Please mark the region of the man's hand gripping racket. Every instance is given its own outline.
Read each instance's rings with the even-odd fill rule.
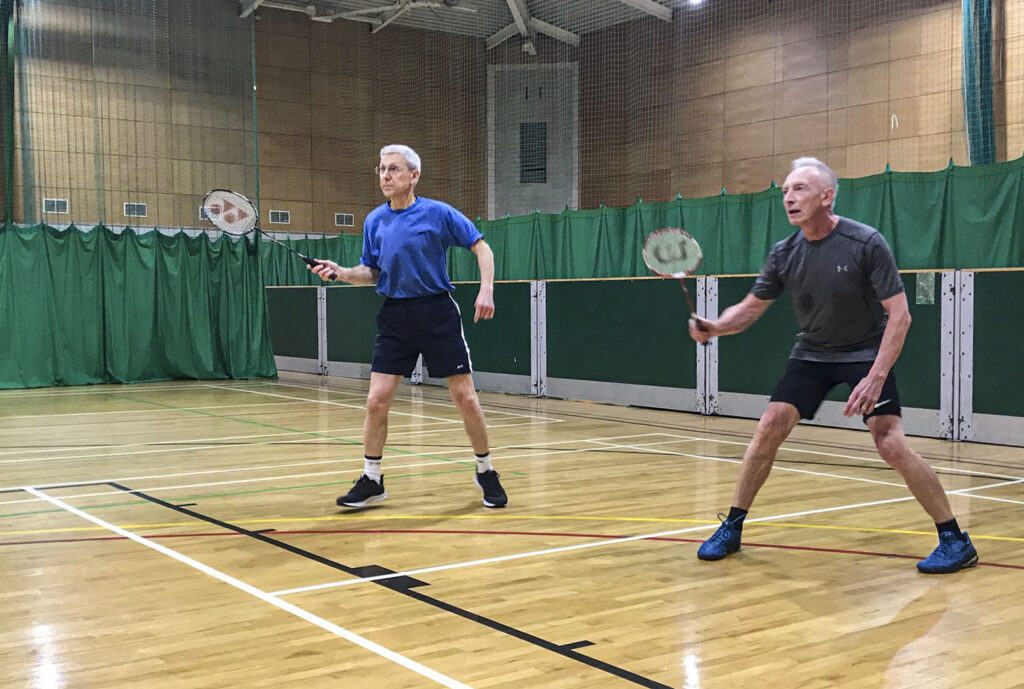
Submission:
[[[702,260],[701,248],[695,239],[681,228],[663,228],[651,233],[644,242],[642,253],[644,262],[651,271],[663,277],[679,279],[684,293],[691,317],[691,322],[696,329],[702,333],[709,333],[707,322],[697,316],[695,307],[685,281],[700,265]]]
[[[281,246],[298,256],[311,268],[318,268],[322,264],[315,259],[306,256],[261,230],[258,225],[259,216],[252,203],[244,196],[236,192],[220,189],[215,189],[207,193],[202,205],[204,215],[221,231],[237,237],[241,237],[252,232],[258,232],[265,238]],[[333,271],[328,277],[333,280],[336,276]]]

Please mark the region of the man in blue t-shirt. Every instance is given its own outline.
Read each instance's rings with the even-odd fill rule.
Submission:
[[[493,289],[494,263],[492,251],[472,222],[449,204],[415,195],[415,186],[421,177],[421,160],[414,150],[401,144],[382,147],[378,169],[380,188],[389,201],[369,213],[364,222],[362,255],[359,266],[347,268],[328,260],[318,259],[319,266],[310,269],[324,280],[339,280],[359,285],[374,285],[385,300],[377,317],[378,332],[374,345],[364,433],[364,472],[347,494],[336,499],[339,507],[362,508],[387,498],[381,473],[381,460],[387,436],[387,415],[401,379],[411,374],[421,353],[430,375],[445,378],[476,456],[475,482],[483,492],[483,505],[495,508],[506,507],[507,496],[492,465],[485,419],[474,387],[469,349],[463,334],[461,314],[450,294],[454,289],[446,270],[446,251],[451,245],[468,249],[476,255],[482,280],[475,304],[474,322],[494,317]]]
[[[833,204],[838,184],[834,171],[816,158],[798,158],[781,189],[789,222],[800,230],[774,245],[749,295],[712,321],[693,317],[689,322],[690,337],[701,343],[713,337],[741,332],[755,322],[786,287],[789,291],[800,330],[782,379],[777,385],[743,458],[730,512],[715,533],[697,551],[701,560],[719,560],[739,549],[743,519],[771,469],[777,450],[801,418],[812,419],[830,389],[844,382],[852,391],[844,410],[846,416],[861,414],[883,459],[899,473],[913,494],[936,523],[940,543],[930,556],[916,565],[922,573],[951,573],[976,564],[978,555],[967,533],[958,526],[947,497],[933,469],[908,445],[901,423],[899,398],[892,369],[902,348],[911,320],[904,288],[888,245],[875,229],[833,213]]]

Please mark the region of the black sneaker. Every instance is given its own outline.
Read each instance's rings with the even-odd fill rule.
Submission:
[[[483,472],[475,472],[474,480],[477,486],[481,488],[483,492],[483,505],[490,508],[504,508],[507,504],[507,496],[499,481],[499,475],[494,469]]]
[[[343,507],[360,508],[368,506],[386,499],[387,495],[383,485],[383,476],[379,483],[363,474],[355,483],[347,494],[338,498],[336,504]]]

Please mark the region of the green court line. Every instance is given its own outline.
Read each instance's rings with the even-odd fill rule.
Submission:
[[[319,438],[329,439],[352,445],[361,445],[361,441],[337,437],[310,431],[306,431],[227,416],[219,415],[197,409],[183,408],[133,397],[126,397],[130,400],[163,408],[206,416],[219,419],[228,420],[270,429],[306,435]],[[385,446],[386,450],[403,455],[421,457],[457,464],[475,466],[475,462],[464,460],[455,460],[430,454],[418,453]],[[515,475],[527,476],[524,472],[511,471]],[[314,403],[316,400],[307,400]]]
[[[302,485],[208,494],[202,494],[184,497],[168,498],[167,502],[179,502],[200,499],[226,497],[324,487],[346,485],[352,481],[346,480]],[[408,474],[388,475],[389,480],[455,473],[462,473],[469,472],[471,468],[463,468],[449,470]],[[81,506],[80,509],[93,510],[152,503],[142,499],[130,501]],[[48,509],[6,514],[0,514],[0,519],[6,518],[21,517],[66,512],[61,509]],[[160,490],[159,486],[148,490]]]

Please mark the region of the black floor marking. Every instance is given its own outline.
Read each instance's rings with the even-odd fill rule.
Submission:
[[[47,490],[53,490],[65,488],[77,488],[95,486],[110,486],[109,482],[105,481],[90,481],[92,482],[87,482],[60,484],[33,486],[35,488],[40,491]]]
[[[560,645],[494,620],[490,619],[424,594],[413,589],[429,585],[411,577],[398,577],[371,582],[431,606],[463,618],[612,675],[650,689],[673,689],[671,687],[614,665],[593,658],[577,652],[575,648],[594,644],[584,641]],[[362,578],[394,572],[378,565],[351,567],[282,541],[270,537],[261,531],[252,531],[149,495],[114,482],[108,482],[109,486],[188,516],[255,539],[332,568]]]
[[[590,646],[594,645],[594,643],[586,640],[583,640],[567,644],[562,645],[561,648],[568,650],[573,650],[579,648]]]

